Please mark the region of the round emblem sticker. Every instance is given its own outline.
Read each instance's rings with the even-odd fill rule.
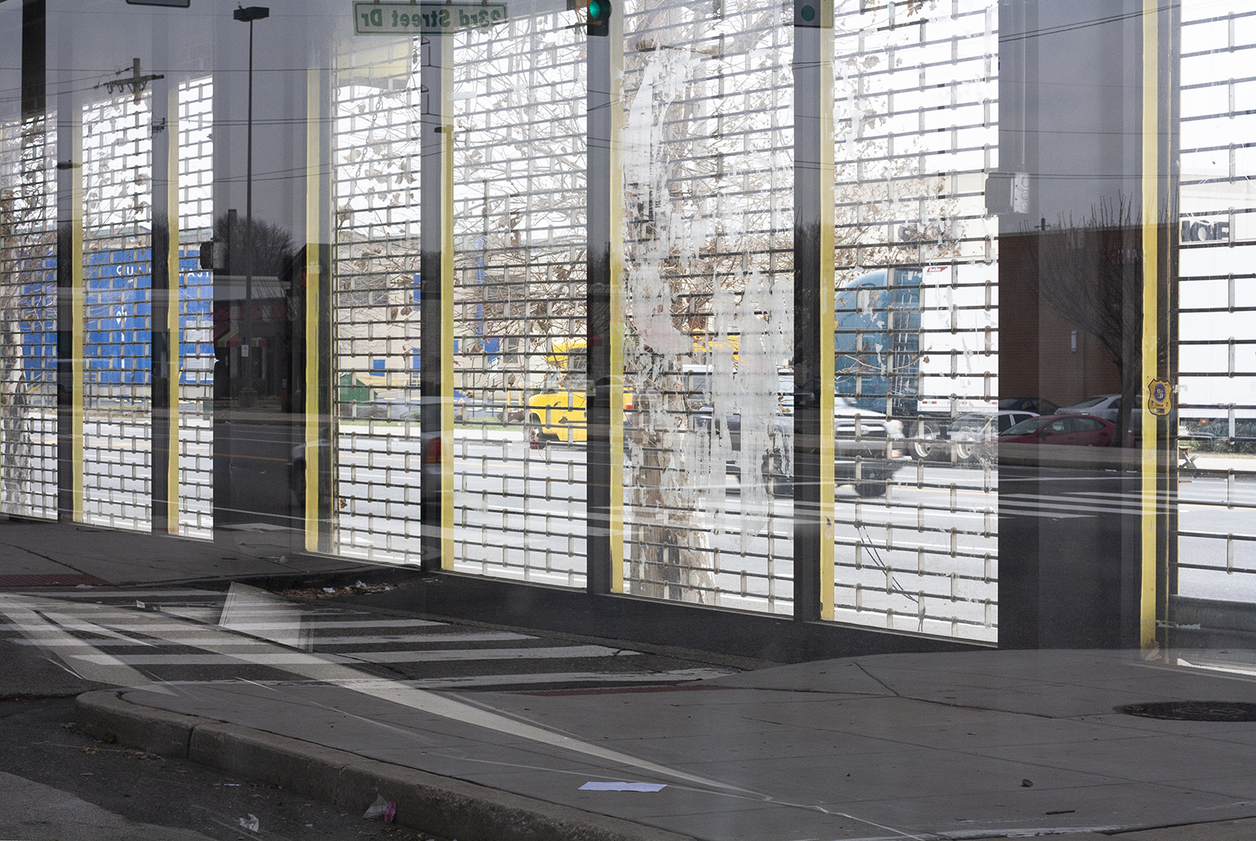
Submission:
[[[1169,414],[1171,410],[1171,391],[1169,383],[1159,380],[1153,380],[1149,383],[1148,404],[1148,409],[1153,415],[1162,416]]]

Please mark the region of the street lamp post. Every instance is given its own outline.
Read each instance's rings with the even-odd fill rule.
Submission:
[[[244,328],[242,332],[242,356],[248,361],[244,364],[245,382],[241,395],[241,402],[246,408],[251,406],[255,393],[253,386],[253,362],[251,355],[252,323],[253,319],[252,296],[254,245],[252,237],[253,140],[253,22],[269,17],[269,8],[261,6],[240,7],[233,11],[234,20],[249,23],[249,45],[246,161],[246,204],[245,261],[246,275]]]

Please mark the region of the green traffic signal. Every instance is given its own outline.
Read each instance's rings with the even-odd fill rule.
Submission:
[[[612,11],[612,6],[610,0],[588,0],[587,7],[587,35],[606,37],[609,33],[609,23]]]

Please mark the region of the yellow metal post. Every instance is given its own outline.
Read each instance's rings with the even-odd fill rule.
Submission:
[[[1142,246],[1144,271],[1142,305],[1141,380],[1145,383],[1156,377],[1158,369],[1160,244],[1159,239],[1160,207],[1160,28],[1158,0],[1143,0],[1143,101],[1141,166],[1142,176]],[[1140,645],[1145,651],[1157,647],[1157,590],[1160,550],[1158,543],[1159,512],[1158,497],[1160,458],[1157,419],[1150,411],[1144,394],[1140,390],[1141,448],[1141,560],[1139,626]]]
[[[622,212],[623,191],[621,139],[624,121],[622,83],[623,54],[623,14],[613,14],[609,21],[610,75],[611,129],[609,150],[610,158],[609,168],[611,188],[609,192],[610,322],[612,326],[608,336],[610,364],[609,427],[609,488],[610,592],[622,594],[624,582],[624,490],[623,331],[617,327],[625,323],[623,294],[624,290]]]
[[[822,21],[827,25],[820,28],[820,107],[821,137],[819,167],[820,189],[820,252],[822,285],[820,297],[820,483],[819,514],[821,526],[819,582],[822,620],[833,620],[835,607],[835,433],[834,429],[835,375],[835,233],[834,229],[835,205],[834,180],[835,176],[833,68],[834,50],[833,3],[821,3]]]
[[[441,190],[440,204],[441,224],[440,298],[441,314],[441,438],[441,501],[440,512],[441,534],[441,568],[453,569],[455,508],[454,503],[454,339],[455,335],[454,318],[455,279],[454,264],[454,124],[452,111],[454,38],[446,34],[440,54],[442,70],[440,74]]]
[[[321,150],[322,90],[320,68],[310,68],[307,73],[306,148],[306,218],[305,313],[305,347],[304,432],[305,454],[304,495],[304,544],[307,552],[319,551],[319,479],[323,454],[318,445],[320,436],[320,399],[319,310],[321,288],[320,259],[322,201],[321,188]]]
[[[72,165],[66,176],[71,182],[70,234],[71,312],[71,369],[72,375],[70,453],[72,469],[72,521],[84,522],[84,477],[85,441],[84,395],[85,375],[84,344],[85,322],[84,257],[84,218],[82,108],[79,108],[72,123],[71,136],[66,139],[70,148],[69,157]]]
[[[179,434],[180,423],[179,408],[179,382],[181,370],[179,308],[180,304],[179,193],[179,155],[178,120],[179,93],[177,85],[171,85],[168,95],[167,124],[166,136],[168,145],[166,178],[167,192],[166,198],[168,238],[169,246],[167,255],[168,301],[166,312],[166,329],[168,337],[168,404],[167,409],[168,439],[166,513],[167,533],[177,535],[180,527],[179,482],[180,469]]]

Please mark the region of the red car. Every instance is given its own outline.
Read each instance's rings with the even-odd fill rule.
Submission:
[[[1084,414],[1061,414],[1029,418],[1010,427],[998,436],[999,443],[1026,443],[1059,444],[1078,446],[1110,446],[1115,432],[1114,424],[1104,419]]]

